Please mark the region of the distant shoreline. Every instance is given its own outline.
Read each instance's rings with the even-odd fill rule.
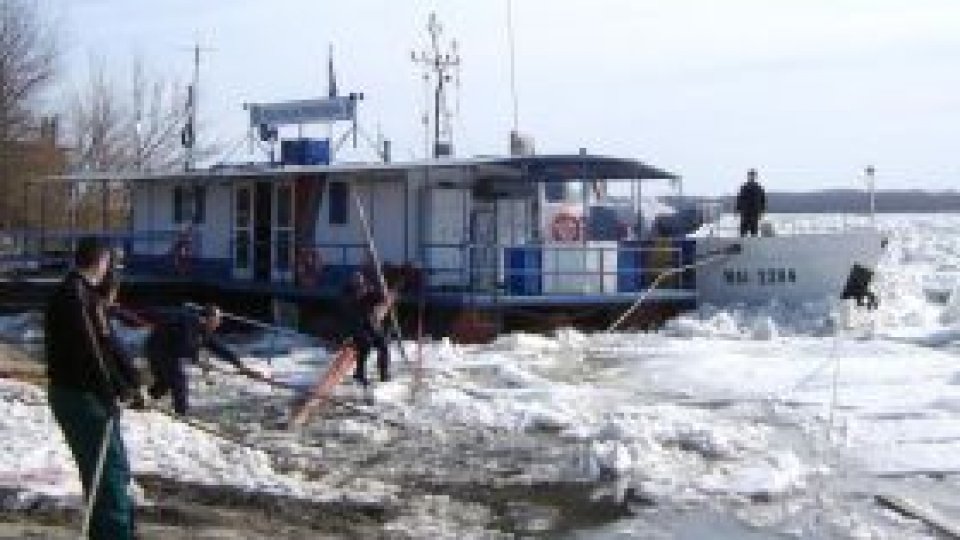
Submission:
[[[864,190],[840,189],[806,192],[768,192],[768,213],[868,213],[870,208],[869,195]],[[960,213],[960,192],[952,191],[885,190],[876,192],[876,213]],[[704,196],[689,196],[685,199],[700,202],[721,202],[729,209],[733,208],[733,195],[716,197]]]

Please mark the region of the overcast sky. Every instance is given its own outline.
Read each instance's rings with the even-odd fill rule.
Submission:
[[[759,168],[762,181],[775,191],[857,186],[864,165],[875,164],[880,188],[953,188],[960,179],[960,0],[513,0],[520,129],[534,137],[540,153],[576,152],[582,146],[595,153],[636,157],[683,175],[689,193],[722,193],[733,190],[749,167]],[[458,155],[505,154],[511,122],[506,0],[152,0],[46,0],[65,30],[67,80],[71,84],[85,76],[91,56],[103,60],[120,77],[127,78],[134,53],[143,56],[152,71],[187,80],[192,70],[189,48],[195,40],[212,50],[202,57],[201,114],[217,138],[238,149],[232,159],[246,159],[244,103],[310,97],[326,93],[326,51],[332,42],[340,90],[365,92],[360,121],[371,132],[379,125],[393,142],[396,160],[423,155],[423,130],[419,122],[425,91],[409,52],[425,43],[427,14],[436,11],[449,36],[460,40],[463,63],[456,141]]]

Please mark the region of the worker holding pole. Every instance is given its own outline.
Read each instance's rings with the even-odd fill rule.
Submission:
[[[344,302],[343,311],[349,330],[349,338],[356,351],[356,366],[354,379],[366,388],[369,384],[366,367],[366,358],[372,349],[377,350],[377,361],[380,380],[385,383],[390,380],[390,362],[389,349],[383,326],[384,321],[395,300],[395,294],[388,290],[381,290],[369,282],[362,272],[358,271],[352,274],[343,298]]]
[[[44,313],[45,353],[49,381],[48,400],[54,416],[77,463],[84,492],[87,510],[84,515],[83,537],[98,540],[128,540],[134,537],[133,505],[129,496],[130,468],[117,420],[119,416],[119,396],[129,390],[122,374],[125,370],[117,363],[123,361],[124,356],[110,354],[106,336],[100,324],[101,297],[96,289],[110,270],[110,253],[107,246],[94,237],[85,237],[78,241],[75,256],[75,269],[68,273],[49,300]]]

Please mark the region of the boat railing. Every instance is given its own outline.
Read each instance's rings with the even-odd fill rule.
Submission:
[[[664,272],[671,272],[692,261],[694,250],[693,241],[677,240],[666,244],[661,241],[631,244],[604,242],[600,245],[569,245],[547,244],[509,245],[438,243],[426,245],[424,267],[428,286],[433,290],[459,291],[494,294],[503,296],[610,295],[636,293],[646,289]],[[664,289],[689,290],[695,288],[694,272],[672,272],[676,274],[659,285]]]
[[[661,273],[673,271],[692,260],[695,245],[690,240],[661,240],[633,244],[606,242],[601,245],[576,246],[551,244],[501,245],[459,243],[430,243],[423,246],[423,260],[419,266],[427,292],[487,294],[506,296],[594,295],[631,294],[645,290]],[[274,284],[294,286],[299,289],[329,292],[339,290],[354,271],[362,269],[369,264],[368,246],[361,243],[312,243],[295,245],[293,271],[272,278]],[[661,282],[660,288],[689,291],[696,287],[693,272],[680,272]]]
[[[427,292],[513,296],[601,296],[634,294],[645,290],[664,272],[675,274],[657,284],[662,289],[688,291],[695,289],[694,272],[674,272],[692,260],[695,251],[693,240],[662,239],[635,242],[592,242],[586,245],[570,245],[541,243],[513,244],[431,243],[422,246],[419,268]],[[222,244],[202,246],[200,233],[188,229],[184,231],[125,231],[90,233],[71,231],[19,231],[14,242],[9,234],[3,244],[15,246],[5,253],[32,254],[45,264],[67,264],[76,241],[80,236],[95,235],[107,241],[120,255],[120,265],[131,275],[196,280],[255,282],[294,289],[303,293],[329,293],[339,291],[352,272],[369,265],[368,246],[362,243],[271,244],[271,267],[267,278],[255,261],[257,246],[247,245],[246,265],[238,265],[238,246],[231,240]],[[281,257],[287,257],[283,265],[276,264]],[[388,256],[385,261],[399,264]]]
[[[69,268],[77,242],[82,237],[95,237],[107,244],[113,251],[116,265],[123,268],[129,265],[134,254],[149,252],[167,255],[178,240],[189,243],[195,251],[199,249],[201,240],[198,234],[179,231],[123,231],[100,230],[93,231],[23,229],[2,232],[0,259],[3,267],[20,271],[60,270]]]

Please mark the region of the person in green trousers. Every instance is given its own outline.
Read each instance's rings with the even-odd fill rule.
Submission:
[[[135,538],[133,513],[134,509],[128,490],[131,474],[118,423],[120,398],[136,383],[123,374],[132,372],[129,358],[115,352],[109,330],[104,328],[100,314],[102,300],[97,288],[110,269],[110,250],[96,238],[87,237],[79,240],[75,254],[75,269],[68,273],[49,300],[44,313],[45,351],[49,383],[48,400],[54,416],[78,465],[86,502],[90,500],[97,463],[109,420],[114,420],[107,442],[104,465],[97,489],[89,530],[89,538],[93,540],[127,540]]]

